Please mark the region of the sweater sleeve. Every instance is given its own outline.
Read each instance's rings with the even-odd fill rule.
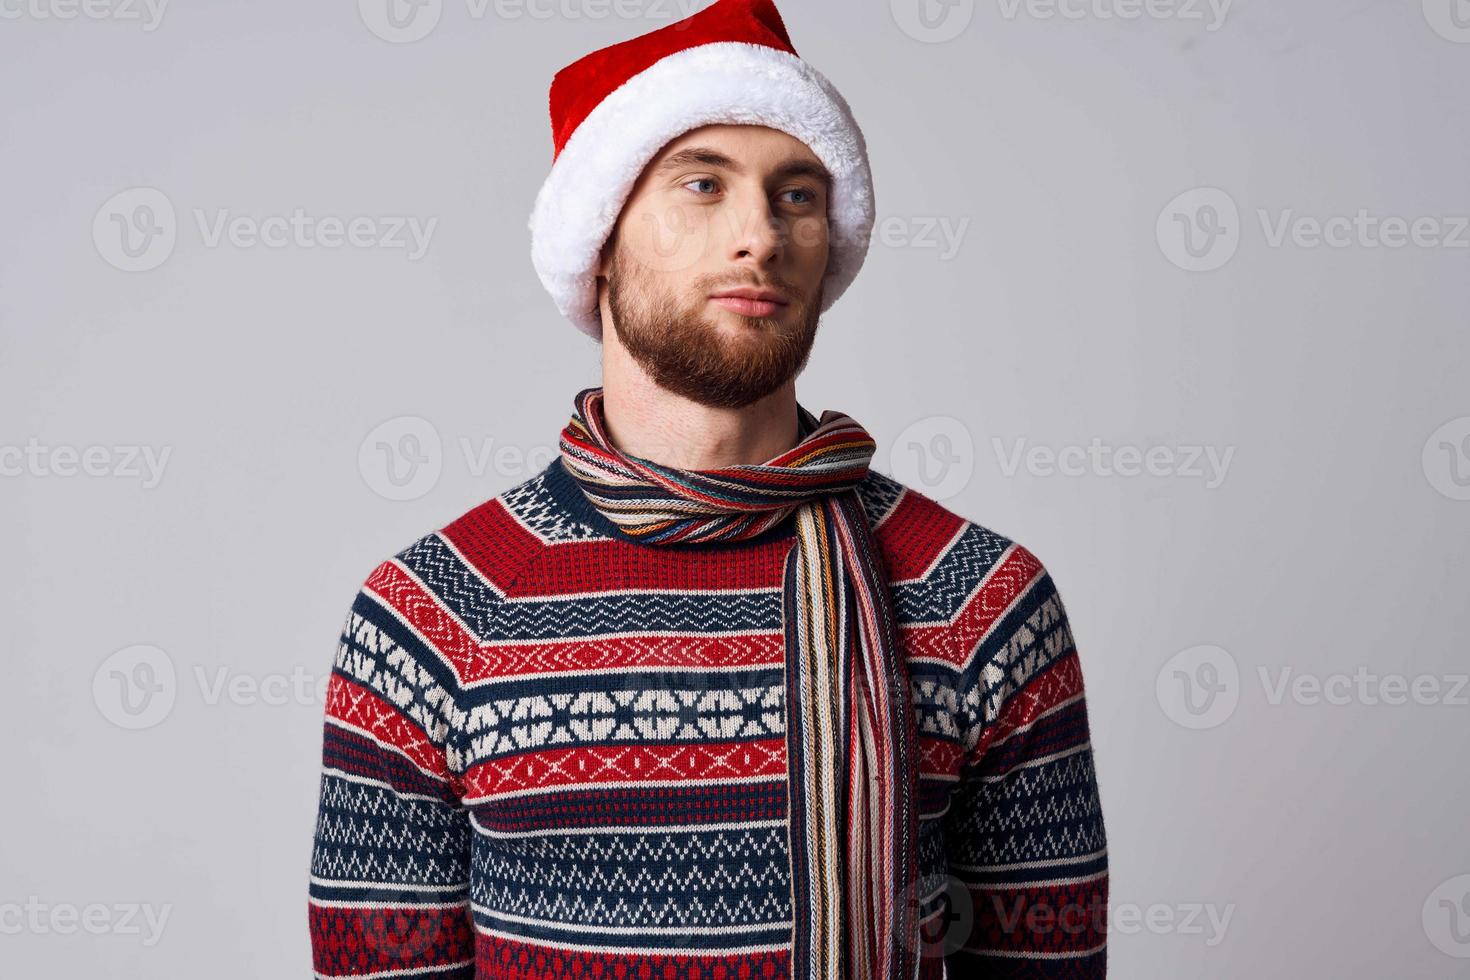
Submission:
[[[950,978],[1096,980],[1105,977],[1108,887],[1106,837],[1093,758],[1080,662],[1063,604],[1049,573],[1027,550],[1013,544],[979,594],[989,617],[978,625],[961,673],[964,762],[943,827],[953,895],[959,898],[951,912],[950,936],[945,943],[947,974]]]
[[[469,909],[470,828],[462,800],[462,783],[452,768],[455,708],[453,672],[412,626],[410,617],[399,610],[414,606],[398,598],[409,576],[390,560],[374,570],[354,600],[346,619],[327,686],[319,803],[310,872],[308,910],[315,977],[472,979],[474,948]]]

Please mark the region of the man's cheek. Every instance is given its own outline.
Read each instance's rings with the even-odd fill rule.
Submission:
[[[671,204],[641,212],[633,218],[638,245],[637,257],[650,271],[668,273],[684,272],[696,268],[711,243],[711,230],[709,221],[695,209]]]
[[[814,217],[798,219],[791,225],[790,240],[793,245],[802,249],[826,249],[829,245],[829,226],[824,218]]]

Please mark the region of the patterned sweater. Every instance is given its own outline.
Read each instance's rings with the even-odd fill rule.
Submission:
[[[558,977],[765,980],[787,977],[793,914],[789,891],[781,590],[783,561],[794,540],[794,518],[744,542],[670,547],[634,542],[593,507],[557,457],[546,469],[419,539],[372,570],[350,607],[327,691],[319,806],[309,884],[309,920],[315,975],[450,979]],[[1063,605],[1049,573],[1027,549],[873,470],[857,491],[882,552],[912,691],[919,741],[922,978],[1104,978],[1108,854],[1079,663]]]

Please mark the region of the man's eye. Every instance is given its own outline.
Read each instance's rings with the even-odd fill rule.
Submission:
[[[697,178],[687,182],[681,186],[688,187],[697,184],[709,184],[714,185],[718,182],[713,178]],[[700,194],[705,192],[696,192]]]
[[[783,193],[790,194],[797,194],[806,195],[806,199],[792,202],[796,204],[808,204],[815,200],[815,195],[809,190],[805,188],[795,188]]]

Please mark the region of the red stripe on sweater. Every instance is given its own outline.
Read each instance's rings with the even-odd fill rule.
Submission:
[[[991,746],[1010,736],[1018,730],[1030,725],[1047,712],[1083,692],[1083,678],[1077,653],[1073,650],[1054,661],[1004,704],[996,721],[984,731],[971,758],[980,759]]]
[[[784,663],[783,637],[777,632],[734,635],[638,634],[615,636],[599,636],[511,646],[488,647],[482,653],[492,664],[493,675],[497,680],[530,674],[554,674],[571,672],[682,669],[707,670],[725,668],[781,667]]]
[[[487,582],[503,594],[507,594],[520,570],[537,555],[546,549],[545,543],[513,517],[499,498],[492,498],[457,518],[439,532]]]
[[[964,669],[981,641],[1043,571],[1040,561],[1022,546],[1014,545],[1001,559],[958,612],[953,623],[951,637],[952,648],[951,661],[957,669]]]
[[[476,764],[466,775],[466,797],[475,801],[529,789],[543,789],[599,783],[678,782],[715,782],[756,777],[784,777],[786,770],[784,737],[736,743],[703,743],[688,745],[620,744],[558,749],[540,748],[512,757],[499,757]]]
[[[415,971],[469,962],[474,956],[474,944],[466,905],[455,904],[437,908],[414,906],[423,901],[423,893],[406,884],[401,889],[404,904],[396,906],[390,901],[368,907],[341,907],[309,905],[309,920],[314,972],[325,977],[352,976],[406,970]]]
[[[431,742],[423,730],[391,703],[385,700],[376,692],[335,672],[328,682],[325,711],[327,718],[336,719],[353,728],[370,734],[379,741],[398,750],[426,773],[448,781],[449,776],[442,751]]]
[[[686,593],[702,588],[712,590],[771,590],[781,587],[784,560],[795,539],[788,536],[733,552],[654,547],[618,539],[566,543],[550,548],[515,581],[514,597],[547,597],[614,590],[653,590],[672,587]]]
[[[387,561],[378,566],[366,581],[365,587],[375,593],[402,619],[419,632],[428,644],[443,656],[462,685],[493,675],[495,664],[483,645],[452,615],[439,603],[435,596],[395,562]]]
[[[785,950],[707,954],[689,953],[597,952],[569,951],[557,947],[478,932],[476,936],[476,973],[486,977],[513,977],[523,980],[574,978],[601,978],[605,980],[771,980],[790,976],[789,953]]]

